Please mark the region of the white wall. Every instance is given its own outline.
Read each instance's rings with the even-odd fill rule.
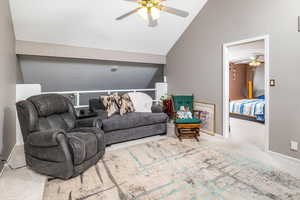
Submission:
[[[16,141],[15,126],[16,121],[15,114],[15,88],[17,72],[17,59],[15,53],[15,40],[13,27],[10,13],[9,2],[8,0],[1,0],[0,3],[0,154],[3,159],[7,159],[11,151],[14,146]],[[4,164],[0,162],[0,172]]]
[[[300,143],[300,129],[299,125],[300,101],[300,92],[299,79],[300,69],[299,65],[300,61],[300,34],[298,31],[298,17],[300,14],[300,0],[243,0],[209,0],[204,8],[174,46],[167,56],[167,70],[169,93],[191,93],[195,94],[195,99],[216,104],[216,124],[217,132],[222,134],[222,130],[223,70],[222,44],[265,35],[270,35],[270,79],[276,79],[276,87],[270,88],[270,150],[300,159],[300,151],[296,152],[290,150],[290,145],[291,139]]]
[[[41,85],[37,84],[17,84],[16,87],[16,102],[18,102],[22,100],[25,100],[30,97],[34,95],[38,95],[41,94]],[[19,123],[18,117],[16,115],[16,145],[22,145],[23,143],[23,139]]]

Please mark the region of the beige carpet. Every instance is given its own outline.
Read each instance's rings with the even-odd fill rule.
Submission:
[[[181,143],[177,139],[171,138],[166,138],[161,140],[138,145],[109,152],[107,152],[104,159],[98,162],[96,166],[92,167],[81,176],[65,181],[54,179],[50,179],[46,185],[44,195],[44,200],[123,200],[131,199],[152,200],[203,200],[300,200],[300,180],[289,175],[275,170],[271,166],[266,166],[257,161],[248,159],[240,155],[215,146],[207,141],[196,142],[193,140],[185,140]]]

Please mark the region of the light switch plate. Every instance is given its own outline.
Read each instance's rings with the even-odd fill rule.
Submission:
[[[298,142],[294,141],[291,141],[291,150],[294,151],[298,151]]]
[[[298,32],[300,32],[300,16],[298,16]]]
[[[276,81],[273,79],[271,79],[269,83],[271,87],[275,87],[276,85]]]

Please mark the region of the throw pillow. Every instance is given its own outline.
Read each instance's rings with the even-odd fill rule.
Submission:
[[[152,112],[151,109],[151,108],[153,104],[153,99],[148,95],[144,93],[138,92],[134,93],[134,92],[132,93],[128,93],[129,96],[133,104],[136,113],[137,112]]]
[[[121,97],[121,101],[118,101],[122,103],[120,104],[118,104],[120,109],[120,115],[122,116],[127,113],[134,112],[134,110],[135,112],[134,107],[129,95],[127,93],[125,94]]]
[[[120,97],[115,93],[115,94],[108,96],[101,96],[101,99],[106,109],[108,116],[109,117],[119,112],[119,108],[118,103],[120,101]]]

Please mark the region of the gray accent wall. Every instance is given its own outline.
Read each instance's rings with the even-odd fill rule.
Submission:
[[[155,82],[163,82],[163,76],[164,66],[157,64],[148,64],[124,62],[106,61],[82,59],[62,58],[31,56],[19,56],[20,63],[22,70],[24,82],[26,84],[42,84],[42,92],[85,90],[96,90],[119,89],[134,89],[155,88]],[[87,104],[89,96],[83,96],[81,104]]]
[[[276,79],[277,83],[276,87],[270,89],[270,150],[300,159],[300,152],[296,152],[290,151],[290,141],[293,140],[300,142],[300,128],[299,124],[300,102],[300,88],[299,84],[300,62],[300,36],[297,19],[300,14],[300,0],[253,0],[249,1],[233,0],[209,0],[203,9],[171,50],[167,56],[167,74],[170,93],[194,93],[197,100],[216,104],[216,131],[221,134],[222,132],[222,104],[223,94],[222,45],[227,43],[265,35],[270,35],[270,78]]]
[[[15,95],[16,89],[15,89],[17,69],[17,59],[15,53],[15,43],[14,32],[12,24],[8,0],[1,0],[0,3],[0,158],[6,160],[10,154],[16,142],[15,123],[16,123],[15,104]],[[0,162],[0,172],[3,167],[3,163]]]

